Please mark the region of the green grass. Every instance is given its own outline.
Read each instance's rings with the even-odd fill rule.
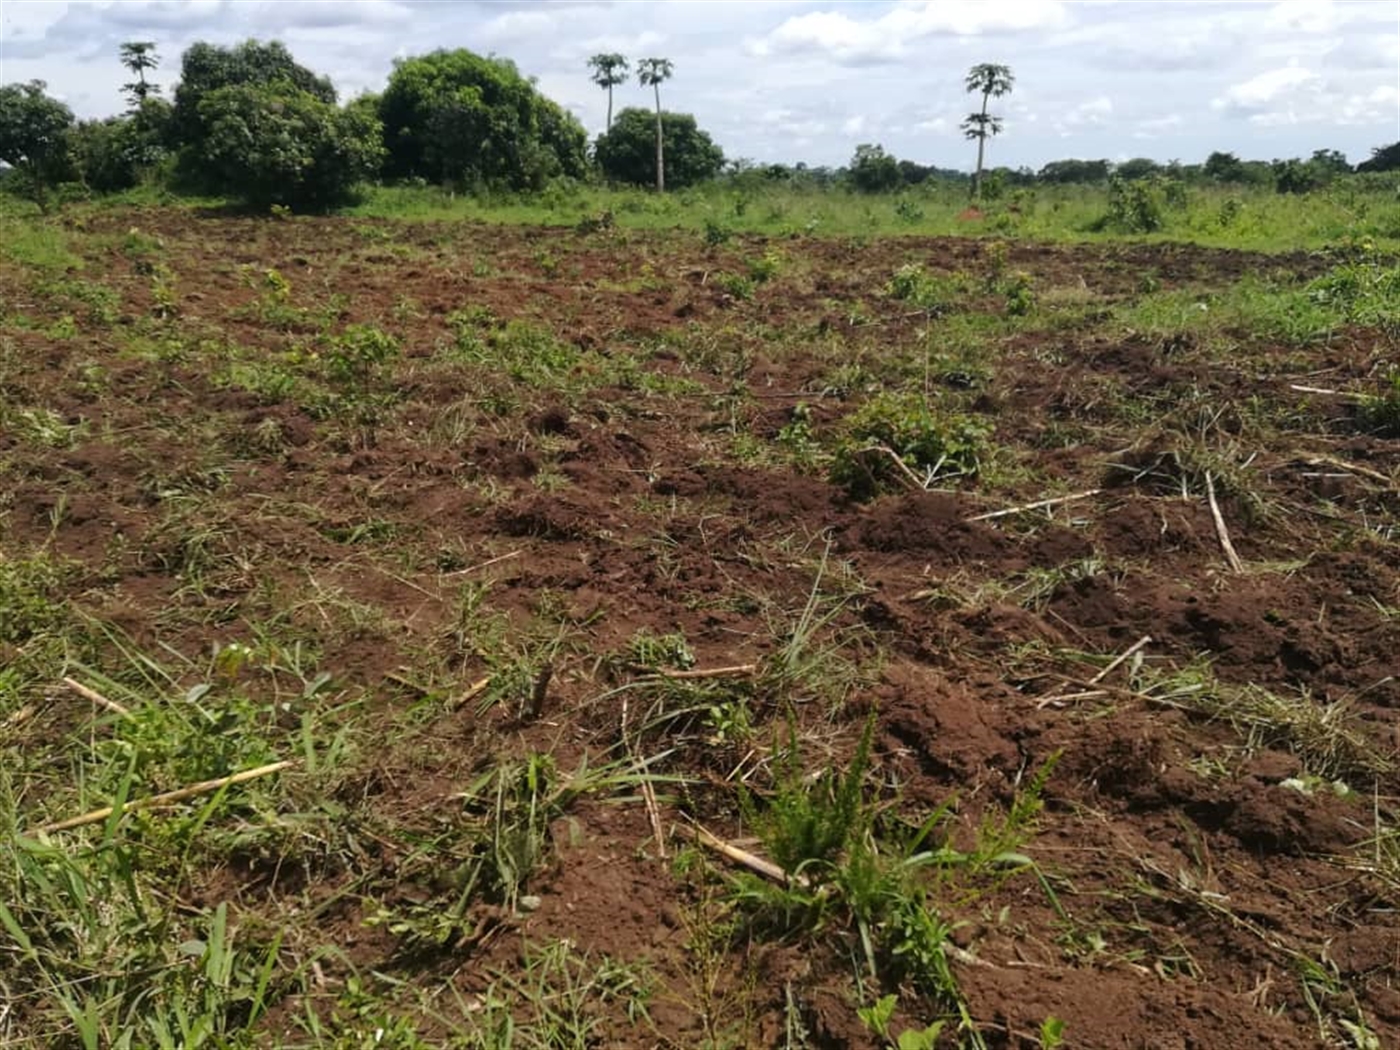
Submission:
[[[885,196],[865,196],[841,190],[717,184],[657,196],[641,190],[561,187],[533,197],[455,195],[429,188],[372,187],[350,213],[368,217],[437,221],[450,219],[573,227],[585,218],[608,211],[623,229],[661,229],[680,226],[704,235],[705,231],[778,235],[802,234],[858,239],[913,235],[988,235],[1040,240],[1185,242],[1277,252],[1318,248],[1348,238],[1369,238],[1388,249],[1400,248],[1400,199],[1386,180],[1341,180],[1331,188],[1311,194],[1302,208],[1297,197],[1244,187],[1188,187],[1185,207],[1167,208],[1163,227],[1152,234],[1129,236],[1095,228],[1109,207],[1107,187],[1043,186],[1012,192],[1004,200],[983,202],[984,219],[972,223],[961,217],[968,204],[964,187],[928,185]]]

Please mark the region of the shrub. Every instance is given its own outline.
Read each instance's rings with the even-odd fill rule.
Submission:
[[[636,185],[654,185],[656,177],[655,148],[655,114],[641,108],[629,107],[618,113],[610,130],[596,140],[595,157],[601,170],[610,180]],[[662,112],[662,125],[666,186],[677,190],[714,178],[722,169],[724,162],[723,152],[689,114]]]
[[[897,455],[910,471],[927,479],[978,474],[992,428],[964,414],[936,415],[922,396],[916,394],[887,392],[874,396],[846,419],[843,437],[834,457],[831,474],[833,482],[844,487],[854,499],[870,499],[902,474],[887,452],[877,451],[882,447]]]
[[[292,205],[331,206],[347,200],[355,184],[376,174],[383,155],[380,125],[364,108],[340,109],[310,93],[282,84],[270,86],[241,85],[219,89],[206,95],[199,108],[209,130],[196,155],[199,169],[212,187],[258,205]]]
[[[539,190],[556,177],[582,178],[587,174],[586,133],[576,119],[537,91],[509,60],[458,49],[438,51],[397,63],[379,100],[379,116],[383,122],[389,174],[400,178],[415,177],[465,186],[480,185],[517,190]]]

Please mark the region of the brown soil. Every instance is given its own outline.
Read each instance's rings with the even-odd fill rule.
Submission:
[[[1044,1017],[1064,1019],[1069,1047],[1313,1047],[1343,1019],[1363,1017],[1384,1046],[1400,1045],[1400,924],[1394,885],[1364,872],[1376,807],[1393,818],[1400,648],[1393,643],[1400,565],[1393,541],[1395,490],[1369,476],[1308,463],[1319,454],[1395,476],[1395,442],[1358,433],[1332,404],[1300,403],[1288,380],[1324,368],[1327,387],[1361,386],[1393,344],[1362,331],[1314,352],[1254,343],[1222,362],[1208,346],[1157,343],[1086,316],[1065,327],[1004,337],[983,388],[954,395],[995,424],[1001,479],[861,503],[777,452],[740,462],[735,431],[773,451],[799,402],[813,406],[816,433],[829,436],[861,395],[830,390],[833,367],[913,354],[924,321],[882,291],[900,264],[977,272],[986,250],[978,240],[740,241],[709,249],[695,236],[340,220],[257,221],[144,210],[91,219],[84,279],[116,289],[122,316],[63,340],[43,331],[72,307],[34,299],[16,308],[41,322],[2,337],[31,366],[0,391],[13,406],[43,408],[84,429],[69,448],[0,433],[0,532],[6,557],[42,549],[77,565],[66,596],[81,612],[117,624],[140,646],[202,655],[267,623],[309,640],[346,694],[365,690],[387,733],[414,700],[403,679],[459,690],[484,672],[481,658],[453,634],[461,583],[490,581],[489,604],[525,632],[547,606],[578,643],[555,667],[542,716],[442,706],[338,789],[356,827],[399,829],[346,860],[291,872],[245,857],[191,890],[191,904],[231,903],[294,930],[297,951],[335,944],[358,970],[476,995],[494,968],[512,969],[525,945],[564,937],[590,956],[646,962],[658,983],[645,1033],[608,1013],[595,1046],[698,1046],[706,1037],[691,942],[700,889],[658,858],[645,808],[587,796],[554,829],[555,855],[530,884],[538,909],[483,920],[484,936],[435,957],[410,956],[383,926],[365,926],[371,901],[400,905],[441,894],[408,846],[492,760],[550,750],[563,771],[614,746],[624,709],[597,657],[620,651],[639,630],[684,631],[700,667],[762,661],[783,641],[771,615],[800,612],[824,547],[861,583],[836,626],[884,650],[877,674],[835,715],[805,710],[802,725],[838,765],[851,753],[865,710],[877,710],[876,769],[915,816],[956,797],[957,837],[1010,804],[1030,773],[1059,752],[1037,831],[1025,845],[1056,894],[1021,876],[948,911],[959,924],[954,970],[988,1047],[1031,1047]],[[401,400],[371,438],[285,398],[218,378],[223,344],[271,355],[313,345],[318,322],[268,322],[239,266],[286,275],[299,306],[394,332],[405,349],[393,379]],[[1150,699],[1121,670],[1096,684],[1097,669],[1145,635],[1148,672],[1207,662],[1218,679],[1319,705],[1344,701],[1378,760],[1370,771],[1349,769],[1350,800],[1281,786],[1304,768],[1293,742]],[[814,1047],[877,1046],[856,1016],[850,958],[776,939],[728,946],[711,992],[749,1001],[735,1045],[782,1046],[785,1009],[795,1001]],[[1315,274],[1322,262],[1175,246],[1016,246],[1008,262],[1044,289],[1072,289],[1102,310],[1134,296],[1144,271],[1169,287],[1220,287],[1247,273]],[[581,372],[568,396],[499,378],[489,391],[451,358],[449,314],[472,307],[546,328],[599,369],[631,356],[634,378],[593,382]],[[662,803],[668,829],[694,815],[720,835],[745,838],[728,777],[747,748],[697,755],[695,729],[672,766],[714,781]],[[159,341],[148,280],[113,246],[131,226],[162,239],[179,287],[181,354],[137,356],[134,345]],[[1209,442],[1240,478],[1220,481],[1221,508],[1247,572],[1231,573],[1191,466],[1172,459],[1200,430],[1188,398],[1217,415]],[[786,268],[749,303],[719,293],[712,278],[771,247]],[[1093,487],[1100,494],[1043,511],[969,522],[979,514]],[[760,709],[752,747],[767,748],[784,719]],[[288,1033],[302,1005],[288,999],[264,1023]],[[1302,985],[1298,960],[1313,959],[1334,983]],[[328,959],[322,974],[333,990],[347,970]],[[338,610],[305,602],[311,592],[338,595]],[[1127,422],[1125,398],[1156,413]]]

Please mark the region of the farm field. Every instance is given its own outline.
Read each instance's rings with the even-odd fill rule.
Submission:
[[[255,219],[189,209],[118,207],[4,221],[0,252],[0,824],[0,1045],[19,1047],[1386,1047],[1400,1044],[1400,683],[1400,379],[1400,268],[1360,240],[1278,254],[1160,242],[1041,243],[988,236],[815,236],[615,227],[607,217],[554,227],[368,217]]]

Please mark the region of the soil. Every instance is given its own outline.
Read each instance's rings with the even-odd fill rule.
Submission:
[[[1400,1045],[1400,932],[1395,885],[1367,871],[1377,811],[1394,816],[1400,560],[1393,543],[1397,443],[1358,429],[1337,402],[1302,398],[1289,382],[1361,389],[1394,343],[1359,329],[1314,350],[1250,341],[1223,361],[1210,347],[1123,331],[1104,317],[1150,274],[1165,288],[1220,288],[1249,273],[1305,281],[1324,261],[1166,245],[1010,246],[1008,265],[1093,307],[1064,326],[1001,338],[981,387],[951,394],[994,424],[1000,473],[859,503],[798,460],[735,456],[735,433],[775,450],[800,403],[824,437],[862,397],[828,381],[834,366],[911,355],[927,322],[884,294],[890,273],[911,261],[937,272],[980,272],[989,249],[978,239],[737,240],[713,249],[695,236],[334,219],[267,221],[154,210],[98,213],[81,232],[87,264],[70,278],[116,289],[121,316],[63,339],[45,330],[72,306],[21,293],[5,309],[40,321],[2,337],[31,366],[0,390],[11,406],[42,408],[80,430],[69,448],[0,433],[0,531],[6,557],[43,549],[75,566],[63,597],[84,614],[116,624],[140,647],[203,655],[266,624],[310,640],[340,690],[366,696],[388,732],[416,701],[405,680],[451,693],[487,672],[480,654],[454,634],[463,583],[481,584],[514,633],[538,626],[546,609],[577,643],[554,668],[542,711],[440,705],[356,771],[337,796],[358,828],[388,828],[354,858],[288,871],[245,857],[190,888],[191,904],[224,901],[293,929],[296,951],[335,944],[346,960],[321,964],[332,988],[353,968],[476,996],[530,944],[563,938],[590,957],[645,962],[658,984],[646,1033],[604,1010],[593,1046],[700,1046],[706,1038],[692,938],[701,887],[659,856],[645,807],[585,796],[553,829],[554,854],[528,887],[539,907],[487,916],[465,947],[422,958],[367,920],[373,905],[438,899],[409,844],[491,762],[548,750],[561,771],[613,747],[626,712],[601,661],[642,631],[684,633],[699,668],[763,662],[784,642],[773,615],[801,613],[821,557],[855,584],[835,626],[871,671],[839,712],[803,709],[799,720],[837,768],[851,756],[866,711],[877,712],[875,770],[915,817],[953,798],[957,839],[1012,804],[1032,773],[1058,754],[1038,824],[1022,846],[1046,878],[1014,877],[947,911],[958,924],[953,970],[988,1047],[1034,1047],[1046,1016],[1064,1019],[1068,1046],[1094,1048],[1313,1047],[1344,1038],[1338,1021],[1363,1018],[1382,1046]],[[257,276],[270,266],[291,281],[294,303],[343,325],[377,324],[402,340],[393,411],[367,436],[311,405],[227,380],[226,346],[269,357],[313,350],[318,323],[260,316]],[[733,1045],[780,1046],[794,1002],[814,1047],[880,1046],[855,1014],[851,960],[829,944],[756,939],[727,946],[709,992],[748,1001]],[[1342,771],[1353,797],[1289,787],[1306,768],[1296,741],[1153,697],[1141,675],[1207,664],[1217,680],[1347,712],[1375,763]],[[580,381],[568,395],[453,366],[451,314],[470,308],[549,329],[592,369],[631,356],[632,380]],[[689,818],[753,848],[725,782],[751,749],[697,746],[693,727],[669,766],[711,781],[662,802],[671,855]],[[178,284],[180,352],[136,354],[161,342],[148,279],[117,246],[132,226],[158,238]],[[1231,572],[1187,448],[1208,417],[1222,513],[1246,571]],[[771,249],[785,268],[749,302],[721,292],[713,278]],[[1145,637],[1141,667],[1094,678],[1111,657]],[[288,998],[263,1021],[269,1036],[291,1032],[302,1004]],[[1098,492],[1038,511],[970,520],[1052,495]],[[780,711],[759,711],[752,747],[765,748],[785,724]],[[1299,959],[1313,960],[1331,983],[1302,984]],[[1320,455],[1373,473],[1316,465]]]

